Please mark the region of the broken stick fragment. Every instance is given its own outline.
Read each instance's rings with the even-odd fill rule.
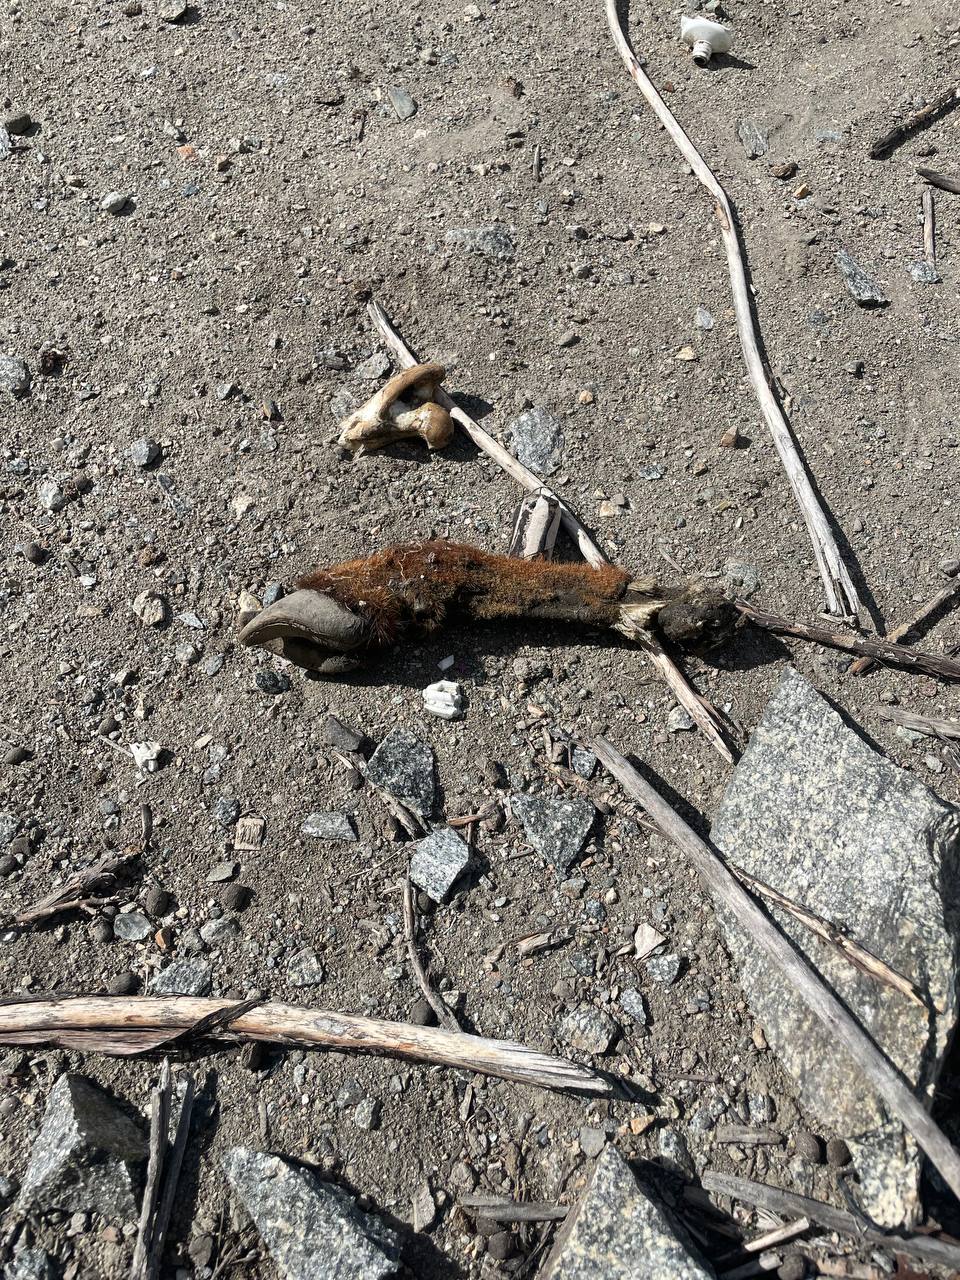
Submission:
[[[399,372],[362,406],[341,422],[339,443],[355,453],[383,447],[404,439],[421,438],[431,450],[446,447],[454,434],[454,425],[449,411],[435,401],[436,392],[445,375],[445,367],[436,363],[423,363]]]

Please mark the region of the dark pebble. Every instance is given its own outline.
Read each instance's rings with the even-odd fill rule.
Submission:
[[[228,883],[220,893],[220,901],[223,907],[227,910],[239,912],[244,910],[249,903],[251,895],[250,889],[242,884],[234,883]]]
[[[19,865],[17,859],[8,853],[0,855],[0,877],[5,878],[10,876],[18,869]]]
[[[93,937],[96,942],[105,943],[110,942],[114,936],[112,924],[103,918],[94,922],[91,928],[91,932]]]
[[[116,731],[120,728],[119,722],[111,714],[102,719],[98,726],[99,733],[106,736]]]
[[[35,565],[41,565],[45,560],[47,556],[46,550],[39,544],[35,542],[30,542],[24,546],[23,553],[28,562]]]
[[[777,1270],[778,1280],[803,1280],[807,1273],[807,1267],[806,1260],[800,1255],[795,1254],[787,1257]]]
[[[399,841],[405,838],[405,834],[404,830],[399,821],[391,814],[387,814],[384,819],[382,826],[384,838],[389,841]]]
[[[426,999],[419,999],[413,1006],[409,1015],[409,1020],[413,1025],[424,1026],[434,1026],[437,1022],[436,1014],[430,1004]]]
[[[851,1153],[847,1144],[842,1138],[831,1138],[826,1145],[826,1154],[828,1163],[832,1166],[839,1168],[846,1166],[851,1161]]]
[[[819,1164],[823,1162],[823,1145],[821,1139],[810,1132],[802,1131],[795,1136],[795,1152],[804,1160],[813,1164]]]
[[[115,976],[107,982],[106,987],[108,994],[119,996],[129,995],[137,993],[140,987],[140,980],[134,972],[126,971]]]
[[[18,745],[11,748],[7,751],[3,758],[3,764],[14,766],[31,760],[31,753],[27,748]]]
[[[336,747],[344,751],[358,751],[363,743],[363,736],[357,731],[344,724],[334,715],[328,714],[323,723],[320,730],[321,741],[326,745]]]
[[[30,836],[25,833],[17,836],[9,843],[7,852],[20,861],[24,861],[30,856],[31,852]]]
[[[492,1258],[501,1261],[510,1257],[514,1250],[514,1235],[508,1231],[499,1230],[487,1240],[487,1251]]]
[[[265,694],[273,696],[281,694],[291,689],[291,681],[287,676],[268,668],[261,668],[256,672],[255,681],[257,688]]]
[[[158,885],[152,885],[147,889],[144,899],[144,909],[147,915],[153,917],[163,916],[169,909],[171,898],[170,893]]]
[[[505,768],[501,762],[495,760],[491,760],[486,762],[483,768],[483,775],[488,784],[494,788],[505,789],[508,785],[508,778]]]
[[[358,791],[363,787],[364,783],[363,775],[356,769],[351,768],[344,771],[343,779],[348,789],[352,791]]]
[[[482,1216],[476,1218],[475,1223],[476,1233],[489,1239],[502,1231],[499,1223],[491,1219]]]

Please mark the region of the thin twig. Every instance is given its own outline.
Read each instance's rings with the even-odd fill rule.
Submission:
[[[924,252],[927,263],[932,267],[936,267],[936,226],[935,207],[933,191],[928,187],[923,190],[922,196],[923,230]]]
[[[909,1236],[895,1235],[867,1225],[853,1215],[827,1204],[748,1179],[707,1170],[702,1177],[702,1186],[707,1192],[730,1197],[774,1213],[790,1216],[801,1216],[822,1227],[858,1241],[862,1240],[927,1261],[955,1269],[960,1267],[960,1245],[938,1240],[931,1236],[918,1234]]]
[[[416,940],[417,923],[411,882],[408,874],[404,878],[403,895],[403,912],[404,934],[409,959],[421,992],[433,1010],[441,1026],[451,1031],[460,1031],[459,1025],[451,1010],[431,988],[417,951]]]
[[[469,1034],[276,1003],[242,1004],[227,1000],[186,997],[118,997],[89,995],[73,997],[0,1001],[0,1045],[51,1045],[131,1057],[174,1043],[185,1044],[192,1038],[231,1042],[254,1040],[296,1047],[377,1054],[442,1065],[549,1088],[607,1095],[613,1091],[610,1082],[585,1067],[513,1042],[490,1039]]]
[[[897,643],[907,639],[926,621],[935,615],[947,604],[953,601],[960,593],[960,577],[950,583],[924,604],[906,621],[893,629],[884,639],[888,642]],[[856,675],[863,674],[875,665],[875,658],[865,656],[858,659],[851,664],[847,674]]]
[[[473,1215],[501,1223],[528,1223],[562,1221],[569,1213],[568,1206],[553,1203],[516,1201],[508,1198],[482,1194],[468,1194],[459,1198],[458,1204]]]
[[[189,1133],[195,1090],[195,1078],[189,1073],[184,1076],[184,1090],[174,1138],[164,1178],[163,1194],[157,1212],[152,1235],[150,1266],[147,1280],[157,1280],[160,1274],[162,1258],[165,1250],[166,1238]]]
[[[898,708],[881,706],[876,709],[878,715],[906,728],[925,735],[947,740],[960,739],[960,720],[953,719],[926,717]]]
[[[904,1080],[899,1070],[891,1063],[822,978],[730,870],[721,856],[695,833],[647,781],[602,737],[589,744],[605,767],[654,819],[663,835],[682,850],[716,901],[730,911],[758,948],[773,962],[810,1010],[823,1023],[835,1043],[843,1047],[893,1114],[913,1135],[956,1195],[960,1196],[960,1156]]]
[[[63,885],[55,889],[31,907],[26,908],[11,918],[10,924],[24,926],[63,912],[85,907],[102,905],[113,900],[111,895],[98,895],[89,893],[102,882],[111,883],[115,878],[115,873],[138,857],[138,850],[121,854],[110,854],[94,864],[74,872]]]
[[[960,194],[960,179],[938,173],[927,168],[918,167],[916,171],[927,183],[942,190],[955,194]]]
[[[856,589],[845,564],[826,515],[818,499],[795,442],[788,422],[770,385],[771,379],[762,357],[752,311],[744,263],[733,211],[723,187],[640,65],[621,26],[616,0],[606,0],[606,13],[614,44],[636,85],[704,187],[716,201],[719,226],[726,251],[737,326],[746,369],[763,416],[797,502],[803,514],[823,583],[828,613],[842,617],[856,617],[861,609]]]
[[[437,401],[446,407],[453,418],[474,443],[525,489],[558,504],[561,523],[587,562],[596,568],[610,563],[571,508],[539,477],[500,445],[483,427],[456,405],[441,386],[436,391]],[[683,673],[654,637],[641,646],[676,697],[721,756],[730,764],[734,757],[726,739],[724,726],[714,707],[694,690]],[[407,345],[380,304],[372,300],[367,308],[372,322],[400,367],[407,368],[418,363],[417,356]]]
[[[758,610],[739,600],[737,606],[745,617],[755,625],[780,635],[792,636],[855,654],[868,656],[887,664],[925,672],[947,679],[960,680],[960,663],[948,658],[886,641],[837,632],[815,625],[793,621],[782,616]]]
[[[914,112],[875,141],[868,152],[871,159],[881,159],[887,156],[897,147],[917,131],[928,126],[952,109],[960,100],[960,90],[955,86],[938,96],[931,102],[919,110]]]
[[[152,1091],[148,1163],[137,1237],[129,1280],[148,1280],[155,1214],[159,1197],[167,1145],[172,1087],[169,1062],[164,1058],[158,1086]]]
[[[808,908],[795,902],[778,891],[740,868],[730,865],[730,869],[739,880],[759,895],[769,900],[790,914],[819,938],[836,949],[850,963],[861,972],[875,980],[896,990],[924,1009],[928,1006],[915,984],[840,930],[837,926],[821,917]]]

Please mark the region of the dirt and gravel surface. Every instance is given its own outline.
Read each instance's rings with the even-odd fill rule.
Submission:
[[[199,4],[169,23],[152,0],[49,5],[10,0],[0,21],[4,116],[30,113],[0,164],[0,352],[27,362],[32,388],[0,400],[0,706],[3,915],[42,896],[71,867],[139,840],[142,804],[154,812],[154,841],[119,900],[152,919],[145,941],[115,938],[111,909],[1,936],[2,993],[144,989],[155,973],[186,954],[209,959],[214,995],[270,997],[404,1020],[420,997],[403,948],[399,886],[406,860],[376,793],[356,789],[322,738],[329,711],[376,743],[401,724],[433,746],[446,816],[464,814],[512,789],[556,790],[544,762],[543,726],[605,734],[640,757],[707,822],[730,772],[699,733],[667,731],[672,698],[636,649],[558,628],[461,628],[387,656],[370,675],[327,683],[235,644],[238,597],[392,542],[440,535],[505,550],[517,488],[461,438],[433,456],[413,445],[350,460],[335,445],[339,413],[375,390],[386,367],[364,307],[375,296],[419,353],[447,362],[448,384],[504,443],[520,410],[541,404],[562,423],[563,443],[552,479],[616,561],[640,573],[722,575],[733,560],[757,576],[753,603],[808,619],[822,606],[812,550],[743,372],[721,245],[710,204],[629,81],[609,41],[601,6],[512,0],[426,5]],[[611,1009],[623,1037],[597,1065],[633,1083],[638,1102],[599,1103],[476,1079],[446,1071],[341,1055],[271,1054],[254,1070],[238,1050],[195,1062],[202,1099],[176,1215],[169,1274],[204,1277],[245,1229],[220,1172],[220,1154],[240,1142],[310,1161],[403,1223],[425,1177],[441,1206],[431,1234],[406,1240],[409,1271],[424,1278],[516,1274],[535,1234],[489,1244],[453,1203],[466,1190],[569,1200],[601,1128],[631,1157],[692,1160],[836,1200],[837,1170],[801,1158],[796,1137],[812,1129],[749,1015],[710,906],[677,856],[642,830],[625,798],[598,775],[590,792],[608,805],[582,860],[563,882],[526,848],[518,825],[478,833],[479,870],[423,922],[432,974],[459,998],[465,1026],[558,1052],[561,1015],[583,1001]],[[699,70],[677,40],[678,13],[642,5],[629,30],[655,81],[725,183],[740,217],[768,359],[800,443],[878,624],[890,627],[942,587],[960,549],[957,503],[960,197],[937,193],[940,284],[917,283],[907,267],[922,258],[918,164],[958,172],[958,115],[950,115],[882,162],[866,159],[872,138],[955,79],[960,42],[955,7],[944,3],[782,5],[730,5],[736,55]],[[696,685],[748,733],[789,660],[944,799],[957,800],[957,774],[930,740],[912,744],[874,714],[879,700],[933,715],[957,715],[954,691],[935,680],[882,670],[852,681],[841,655],[744,634],[717,661],[688,664]],[[20,1178],[53,1080],[70,1064],[143,1112],[157,1066],[56,1052],[12,1052],[2,1060],[0,1166]],[[130,1235],[96,1221],[47,1223],[39,1235],[74,1276],[122,1276],[129,1265]],[[747,1115],[747,1095],[766,1095],[789,1144],[778,1148],[714,1147],[700,1114]],[[684,961],[676,984],[662,986],[620,948],[647,921]],[[427,718],[420,695],[448,654],[470,701],[464,721]],[[843,247],[884,286],[888,307],[858,307],[834,261]],[[309,812],[353,813],[360,842],[322,843],[299,833]],[[500,945],[534,929],[568,926],[572,942],[524,961]],[[450,230],[493,226],[514,248],[490,257],[445,239]],[[262,846],[234,852],[236,814],[264,818]],[[163,747],[158,771],[142,774],[121,747],[148,740]],[[290,957],[315,950],[323,983],[295,988]],[[163,626],[144,625],[133,604],[146,591],[168,601]],[[648,1029],[619,1009],[619,991],[637,987],[648,1001]],[[768,138],[767,154],[750,159],[737,131],[746,117]],[[960,640],[950,617],[926,641],[939,652]],[[208,879],[222,861],[240,864],[225,884]],[[237,1274],[271,1275],[261,1254]]]

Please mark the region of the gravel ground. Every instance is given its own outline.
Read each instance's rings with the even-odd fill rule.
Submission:
[[[379,386],[386,364],[364,308],[376,296],[418,352],[447,362],[449,383],[503,442],[522,408],[542,404],[563,426],[555,482],[617,562],[639,572],[722,575],[735,560],[757,576],[754,604],[809,619],[822,604],[811,548],[744,374],[713,209],[622,71],[598,6],[483,0],[476,5],[200,5],[168,23],[152,0],[45,7],[11,0],[0,20],[5,115],[30,114],[0,165],[0,351],[27,362],[32,388],[0,399],[0,728],[6,837],[0,912],[37,900],[66,869],[139,839],[142,803],[156,818],[152,848],[120,899],[153,919],[146,941],[116,939],[109,910],[2,937],[3,993],[141,988],[173,959],[206,953],[215,994],[296,1000],[405,1019],[420,997],[403,949],[398,882],[406,861],[376,794],[355,789],[323,740],[328,711],[376,742],[402,724],[432,745],[448,817],[505,794],[489,762],[501,762],[513,786],[547,790],[542,726],[606,734],[635,752],[701,815],[714,811],[729,770],[698,733],[667,731],[672,700],[638,651],[561,629],[458,629],[387,657],[373,673],[344,684],[320,681],[235,643],[239,597],[391,542],[440,535],[505,550],[517,488],[461,439],[435,456],[413,446],[346,460],[335,445],[337,418]],[[565,1200],[577,1191],[594,1130],[608,1125],[625,1154],[677,1162],[684,1137],[695,1161],[836,1199],[836,1170],[802,1159],[805,1118],[749,1015],[710,907],[674,853],[642,831],[624,797],[597,777],[590,793],[610,808],[567,882],[525,853],[520,827],[480,833],[481,868],[424,921],[431,966],[477,1031],[563,1051],[557,1024],[583,1000],[610,1007],[624,1035],[599,1065],[632,1081],[642,1102],[602,1104],[474,1079],[443,1071],[338,1055],[270,1054],[257,1070],[237,1051],[195,1063],[203,1098],[175,1222],[170,1274],[202,1277],[239,1236],[218,1158],[238,1141],[312,1161],[402,1223],[426,1177],[441,1205],[432,1234],[408,1240],[408,1267],[423,1278],[515,1274],[532,1235],[503,1263],[452,1201],[466,1189]],[[907,267],[922,258],[918,163],[956,173],[960,122],[954,113],[881,162],[866,159],[871,140],[954,79],[960,36],[949,4],[819,3],[730,7],[736,54],[700,71],[677,41],[677,13],[642,7],[630,32],[655,81],[725,183],[740,217],[769,362],[817,485],[845,538],[875,622],[890,627],[942,587],[960,549],[957,498],[960,198],[937,193],[940,284],[917,283]],[[932,715],[958,714],[950,687],[885,669],[851,681],[839,655],[744,634],[715,664],[689,663],[695,683],[748,733],[789,660],[852,715],[887,753],[952,801],[958,777],[931,740],[913,744],[874,714],[878,699]],[[157,1067],[68,1053],[12,1053],[4,1060],[0,1165],[20,1177],[53,1079],[71,1063],[143,1111]],[[130,1233],[52,1222],[40,1234],[74,1276],[122,1276],[129,1266]],[[769,1094],[784,1148],[714,1148],[696,1116]],[[676,985],[663,986],[617,949],[641,922],[655,924],[684,963]],[[420,695],[449,653],[470,702],[463,722],[427,720]],[[851,298],[834,258],[843,247],[882,284],[890,305],[866,310]],[[354,814],[358,843],[322,843],[299,832],[315,810]],[[498,946],[535,928],[571,927],[571,944],[526,960]],[[451,230],[497,226],[500,256],[470,251]],[[234,852],[236,814],[265,819],[262,846]],[[645,1030],[618,1009],[619,991],[640,987],[651,1013]],[[323,983],[296,988],[290,957],[316,951]],[[160,743],[160,769],[141,774],[123,745]],[[133,603],[147,591],[168,602],[161,626],[144,623]],[[767,137],[768,153],[751,159],[737,132],[746,117]],[[939,652],[960,640],[950,617],[926,641]],[[222,861],[240,864],[225,884],[208,877]],[[264,1257],[245,1274],[271,1275]]]

